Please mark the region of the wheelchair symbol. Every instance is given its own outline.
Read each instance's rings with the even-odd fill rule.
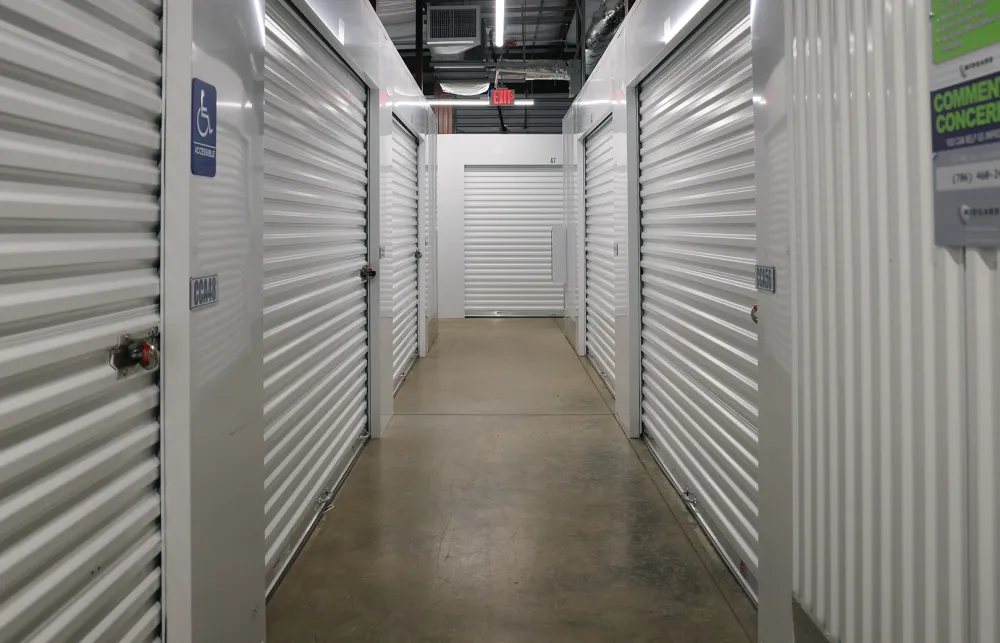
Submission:
[[[205,98],[205,91],[203,88],[200,92],[200,108],[197,113],[197,127],[199,135],[204,139],[214,132],[212,127],[211,120],[207,109],[204,104]],[[204,129],[203,126],[203,120],[204,122]]]

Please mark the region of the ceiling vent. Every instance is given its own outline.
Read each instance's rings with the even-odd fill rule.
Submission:
[[[466,6],[428,6],[428,26],[426,42],[432,53],[440,55],[457,55],[479,46],[481,42],[480,22],[480,8],[474,5]]]

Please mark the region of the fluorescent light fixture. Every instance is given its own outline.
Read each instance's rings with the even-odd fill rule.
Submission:
[[[504,34],[505,12],[505,0],[496,0],[495,19],[494,42],[494,46],[502,48],[504,45]]]
[[[479,106],[489,106],[489,102],[476,99],[428,99],[427,103],[432,106],[468,106],[472,107]]]
[[[474,99],[428,99],[427,104],[433,106],[484,107],[492,107],[489,101]],[[520,106],[525,107],[534,106],[535,102],[533,99],[516,99],[513,106]]]

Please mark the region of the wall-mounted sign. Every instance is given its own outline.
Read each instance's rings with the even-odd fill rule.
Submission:
[[[215,87],[197,78],[192,78],[191,144],[191,173],[198,176],[216,177],[217,107],[217,92]]]
[[[935,194],[934,203],[935,240],[938,245],[994,247],[1000,246],[1000,45],[1000,0],[932,0],[932,63],[930,100]]]
[[[495,88],[490,91],[490,103],[494,106],[509,106],[515,104],[515,94],[512,89],[504,88]]]
[[[218,275],[210,275],[190,279],[190,309],[193,310],[217,303],[219,299]]]

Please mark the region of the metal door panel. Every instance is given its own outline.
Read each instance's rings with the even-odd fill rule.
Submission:
[[[756,228],[750,13],[748,0],[731,0],[708,19],[693,36],[639,87],[640,150],[642,345],[642,411],[644,432],[652,448],[751,592],[756,592],[757,558],[757,388],[757,333],[749,312],[755,303]]]
[[[465,168],[465,206],[464,227],[465,249],[465,316],[561,316],[563,311],[563,283],[556,283],[555,256],[564,223],[562,166],[470,166]]]
[[[0,63],[5,68],[0,89],[0,234],[0,528],[0,640],[91,642],[111,640],[154,641],[160,637],[160,445],[158,372],[142,372],[118,380],[108,355],[121,336],[159,329],[161,53],[160,3],[119,1],[113,14],[95,4],[77,5],[51,0],[14,0],[0,14]]]
[[[615,376],[615,263],[616,259],[614,225],[615,210],[613,129],[610,120],[600,126],[585,140],[585,210],[586,338],[587,354],[610,391],[614,394]]]
[[[398,390],[417,357],[418,349],[418,260],[415,255],[418,250],[418,141],[394,118],[393,123],[393,169],[390,190],[390,236],[388,247],[390,263],[392,267],[393,335],[393,362],[394,388]]]
[[[363,444],[367,429],[368,349],[367,325],[368,289],[359,272],[367,262],[367,87],[285,1],[268,1],[266,21],[264,237],[264,367],[266,578],[270,592]]]

